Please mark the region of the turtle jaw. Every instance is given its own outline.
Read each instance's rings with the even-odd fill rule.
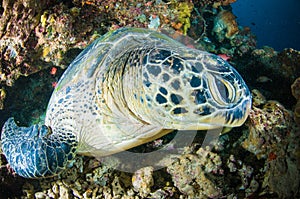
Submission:
[[[64,137],[60,137],[59,134],[53,134],[50,128],[44,125],[34,125],[30,127],[18,127],[13,118],[9,118],[4,125],[2,129],[1,139],[2,149],[6,157],[8,162],[15,172],[22,177],[29,178],[50,177],[58,174],[65,169],[68,164],[74,157],[77,143],[73,139],[69,137],[68,140],[64,140]]]

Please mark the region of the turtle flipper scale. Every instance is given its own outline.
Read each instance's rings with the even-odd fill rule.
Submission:
[[[68,163],[74,158],[76,147],[75,137],[68,137],[68,139],[58,137],[58,134],[53,134],[50,128],[44,125],[34,125],[30,127],[18,127],[13,118],[9,118],[3,126],[1,137],[2,149],[10,165],[17,174],[23,177],[30,178],[48,177],[56,175],[65,169]]]

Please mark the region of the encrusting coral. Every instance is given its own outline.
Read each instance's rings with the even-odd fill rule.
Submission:
[[[220,156],[212,152],[208,148],[206,149],[200,148],[196,153],[196,155],[192,154],[186,154],[181,156],[176,160],[169,166],[167,168],[168,173],[170,173],[175,186],[183,193],[187,195],[192,198],[215,198],[221,196],[221,192],[220,188],[216,187],[215,183],[205,176],[208,173],[217,173],[221,174],[224,172],[221,168],[222,162]]]
[[[284,108],[279,102],[270,100],[263,104],[262,108],[253,107],[250,113],[249,117],[249,121],[247,124],[249,127],[249,137],[243,142],[242,146],[249,151],[255,154],[258,159],[263,158],[267,158],[270,153],[273,153],[279,143],[288,136],[293,127],[292,124],[293,124],[292,113]]]
[[[217,37],[219,42],[223,41],[225,38],[229,39],[231,38],[238,33],[239,29],[236,21],[236,17],[234,16],[232,12],[226,10],[222,10],[217,16],[214,21],[214,27],[212,31],[214,32]]]
[[[261,99],[260,103],[256,103],[259,107],[254,106],[251,110],[247,124],[249,128],[249,136],[243,141],[242,146],[247,150],[256,155],[257,159],[265,159],[265,170],[262,188],[268,192],[276,192],[280,198],[293,198],[297,192],[300,184],[298,179],[300,178],[300,167],[299,128],[295,125],[292,112],[288,110],[282,105],[279,102],[271,100],[266,101]],[[262,94],[255,94],[255,96],[259,96]]]

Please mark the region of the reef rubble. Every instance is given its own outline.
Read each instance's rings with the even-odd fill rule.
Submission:
[[[224,134],[210,147],[202,147],[203,132],[199,132],[191,145],[181,149],[182,155],[166,157],[163,161],[169,164],[157,170],[150,166],[141,168],[133,173],[126,172],[116,169],[117,161],[106,164],[91,157],[77,156],[70,169],[55,177],[44,179],[24,179],[13,173],[0,149],[0,198],[181,198],[300,198],[300,134],[300,51],[288,48],[279,53],[270,47],[256,48],[256,39],[249,27],[240,27],[229,5],[236,0],[206,0],[194,1],[158,0],[154,1],[136,0],[123,1],[119,0],[60,1],[36,0],[3,0],[0,9],[0,98],[1,126],[9,116],[14,116],[22,123],[28,125],[42,121],[49,97],[63,71],[79,52],[95,39],[110,30],[125,26],[149,28],[164,32],[191,47],[222,55],[237,69],[252,90],[253,106],[248,119],[244,125]],[[154,150],[167,142],[169,138],[161,138],[135,149]]]

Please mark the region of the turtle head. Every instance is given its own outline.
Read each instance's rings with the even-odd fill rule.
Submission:
[[[26,178],[31,178],[48,177],[56,175],[63,171],[74,157],[76,149],[76,143],[74,135],[61,135],[58,133],[53,134],[51,128],[44,125],[34,125],[30,127],[18,127],[13,118],[9,118],[4,125],[2,129],[1,139],[2,149],[6,157],[8,162],[15,172],[19,175]]]
[[[163,126],[163,128],[185,130],[197,130],[219,128],[224,126],[229,127],[233,127],[242,125],[246,119],[249,113],[251,105],[251,95],[248,88],[239,73],[228,63],[216,55],[194,49],[180,47],[171,49],[158,47],[147,52],[141,60],[143,66],[133,87],[127,87],[128,91],[124,92],[130,108],[140,118],[147,123]],[[131,82],[127,78],[125,81]]]

